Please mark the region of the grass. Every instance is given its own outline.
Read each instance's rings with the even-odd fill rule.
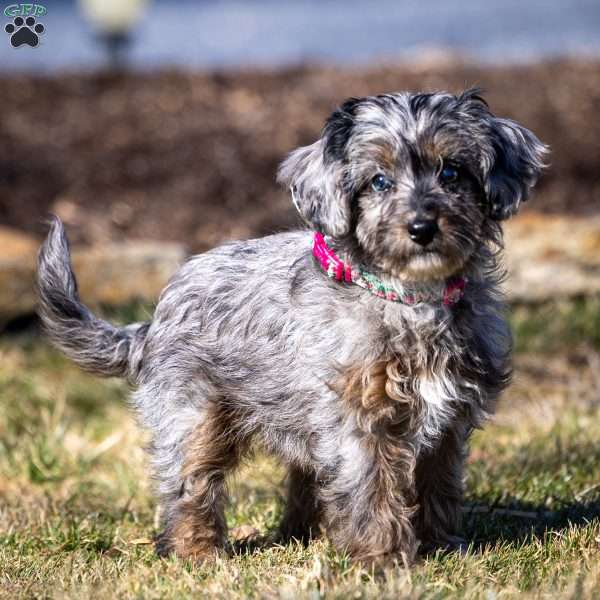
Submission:
[[[473,437],[468,467],[463,534],[471,543],[466,554],[437,552],[408,572],[398,567],[379,576],[352,565],[321,540],[305,548],[295,544],[245,549],[211,567],[197,568],[174,559],[157,559],[149,542],[156,531],[157,518],[142,448],[145,441],[125,406],[126,386],[121,381],[96,379],[83,374],[31,333],[0,338],[0,596],[48,598],[392,598],[600,598],[600,406],[599,301],[582,304],[517,310],[513,319],[517,336],[516,378],[494,422]],[[260,455],[231,481],[232,502],[227,514],[230,526],[250,525],[267,534],[275,529],[281,513],[281,467]],[[128,308],[127,319],[136,313]]]
[[[600,296],[588,298],[581,298],[573,300],[557,300],[536,306],[522,305],[514,307],[511,317],[515,338],[516,352],[556,352],[585,342],[600,351]]]

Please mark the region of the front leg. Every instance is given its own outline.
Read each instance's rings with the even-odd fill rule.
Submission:
[[[372,435],[365,435],[348,443],[335,477],[321,490],[327,534],[338,550],[347,552],[352,559],[369,564],[385,565],[394,561],[407,565],[412,563],[416,555],[417,543],[412,520],[416,511],[414,483],[415,456],[412,445],[397,437],[390,430]]]
[[[464,490],[463,479],[463,470],[468,434],[468,428],[461,424],[445,432],[438,446],[419,457],[416,470],[416,480],[419,508],[416,520],[417,535],[425,552],[437,547],[446,547],[455,545],[458,539],[456,536],[459,531]]]

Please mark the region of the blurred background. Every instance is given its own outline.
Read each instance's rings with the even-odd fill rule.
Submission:
[[[43,21],[48,27],[45,51],[33,53],[24,60],[15,60],[5,44],[1,54],[5,68],[16,70],[63,70],[84,69],[102,66],[104,58],[100,47],[94,43],[89,33],[97,33],[99,26],[110,21],[114,27],[125,20],[136,40],[128,56],[132,66],[150,69],[167,66],[198,69],[261,67],[277,67],[308,62],[353,66],[378,61],[394,62],[400,59],[417,58],[421,52],[435,50],[456,52],[490,63],[509,61],[519,63],[567,54],[596,54],[600,49],[599,25],[600,8],[595,0],[486,0],[377,0],[370,2],[358,0],[204,0],[96,0],[102,9],[89,8],[94,2],[83,2],[78,6],[70,0],[50,0],[43,5],[49,10]]]
[[[600,598],[600,197],[600,0],[37,0],[33,31],[20,29],[23,8],[10,0],[0,0],[0,505],[0,597],[38,597],[195,597],[405,597],[524,598],[517,591],[544,589],[525,597]],[[187,565],[156,559],[151,542],[158,522],[144,452],[145,438],[127,408],[125,382],[87,376],[44,341],[35,318],[34,265],[49,213],[58,214],[66,223],[83,302],[116,323],[149,319],[160,290],[185,257],[228,240],[268,234],[300,225],[287,192],[275,184],[276,167],[290,150],[315,141],[326,118],[346,97],[409,89],[458,91],[480,85],[494,113],[519,120],[552,147],[550,166],[524,210],[505,225],[511,325],[515,334],[515,377],[492,424],[474,436],[467,468],[464,533],[476,554],[455,557],[440,551],[416,571],[411,596],[412,576],[383,578],[378,589],[372,576],[361,575],[318,545],[268,549],[193,575]],[[228,524],[274,533],[281,513],[282,469],[260,457],[233,482]],[[34,44],[38,25],[45,27],[37,45],[12,45],[25,39]]]
[[[522,218],[509,227],[509,235],[526,240],[510,250],[536,252],[536,269],[514,285],[525,294],[537,293],[559,266],[570,268],[565,292],[578,294],[596,286],[600,237],[594,224],[600,205],[600,7],[598,0],[385,0],[366,2],[355,0],[82,0],[78,2],[48,0],[36,14],[45,28],[37,47],[13,47],[4,30],[0,42],[0,256],[0,320],[5,323],[32,310],[32,257],[45,229],[44,220],[50,211],[63,217],[81,263],[83,289],[94,301],[127,301],[132,294],[151,301],[183,255],[208,249],[226,239],[262,235],[299,224],[286,192],[273,182],[278,163],[294,147],[314,141],[326,116],[346,97],[404,89],[457,91],[472,85],[482,86],[493,111],[521,121],[552,147],[551,166]],[[20,5],[4,3],[3,26],[12,21]],[[515,269],[523,268],[528,259],[514,254]]]

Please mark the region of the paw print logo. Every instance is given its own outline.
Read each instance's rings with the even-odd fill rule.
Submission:
[[[18,16],[13,19],[13,23],[10,23],[5,26],[6,33],[10,35],[10,41],[12,46],[16,48],[25,44],[35,48],[39,42],[39,35],[43,34],[45,30],[44,24],[36,23],[36,20],[32,15],[24,19]]]

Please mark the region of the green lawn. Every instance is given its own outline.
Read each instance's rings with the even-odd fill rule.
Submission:
[[[205,568],[155,557],[151,543],[157,520],[143,450],[144,441],[125,405],[126,387],[121,381],[97,379],[83,374],[32,334],[0,337],[0,597],[121,598],[243,597],[278,598],[516,598],[600,598],[600,458],[600,301],[514,311],[517,336],[516,377],[494,422],[474,436],[469,460],[463,534],[471,543],[468,553],[437,553],[408,572],[398,569],[377,576],[351,565],[321,540],[306,548],[296,545],[282,547],[259,541],[254,548],[243,547],[231,558]],[[232,503],[228,517],[231,526],[251,525],[265,535],[274,530],[281,512],[281,469],[269,459],[258,455],[231,483]]]

